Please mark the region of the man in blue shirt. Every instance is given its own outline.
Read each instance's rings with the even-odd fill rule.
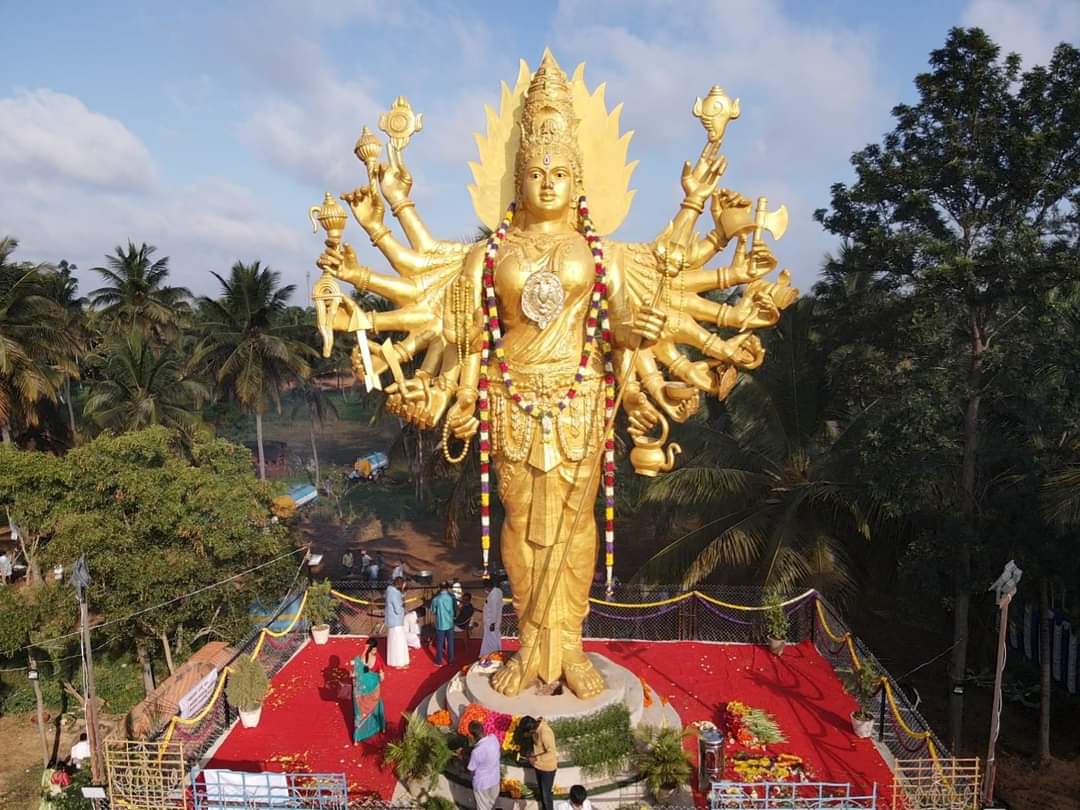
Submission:
[[[447,658],[446,663],[452,663],[454,656],[454,621],[456,609],[455,601],[449,590],[449,582],[443,581],[440,586],[440,591],[431,602],[431,608],[435,621],[436,643],[436,664],[441,666],[444,642],[447,650]]]
[[[386,588],[385,595],[385,622],[387,629],[387,665],[396,668],[403,668],[408,666],[409,662],[407,639],[404,624],[405,615],[403,591],[404,583],[403,578],[399,578]]]

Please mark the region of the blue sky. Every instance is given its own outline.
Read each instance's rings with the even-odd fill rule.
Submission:
[[[729,127],[724,150],[730,165],[721,184],[789,207],[792,224],[775,251],[804,289],[812,285],[824,254],[836,245],[811,219],[813,209],[827,205],[829,184],[850,178],[849,155],[891,128],[891,106],[913,97],[912,79],[952,25],[982,25],[1003,47],[1023,54],[1027,63],[1044,62],[1058,40],[1080,41],[1080,3],[1075,0],[911,0],[905,3],[740,1],[626,2],[587,0],[552,3],[380,3],[357,0],[245,3],[57,3],[44,7],[0,0],[5,43],[0,52],[0,233],[20,238],[19,259],[77,262],[86,292],[98,285],[91,269],[119,243],[147,241],[171,258],[174,279],[201,294],[215,291],[211,270],[224,273],[234,261],[259,259],[301,287],[322,243],[311,232],[306,212],[328,190],[338,194],[364,181],[363,169],[350,152],[363,124],[375,129],[378,113],[403,94],[425,115],[425,127],[406,152],[419,210],[439,237],[460,238],[472,232],[477,222],[466,189],[476,148],[471,134],[484,128],[483,104],[497,105],[500,82],[515,80],[519,57],[534,65],[547,45],[567,72],[584,60],[589,87],[606,81],[608,104],[623,102],[622,127],[634,131],[629,157],[641,161],[631,184],[639,193],[616,239],[651,240],[678,207],[680,165],[700,152],[703,134],[689,107],[715,83],[741,98],[743,116]],[[377,269],[386,269],[354,224],[345,234]]]

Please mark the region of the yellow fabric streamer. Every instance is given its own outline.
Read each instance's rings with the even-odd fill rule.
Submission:
[[[668,599],[645,603],[621,603],[602,600],[594,598],[590,598],[590,603],[609,607],[626,608],[648,608],[662,606],[683,601],[695,595],[696,592],[689,592]]]
[[[814,593],[814,589],[809,589],[801,594],[785,601],[772,605],[766,605],[746,606],[729,603],[718,600],[699,591],[693,591],[691,595],[694,595],[712,604],[729,609],[737,610],[747,612],[765,611],[777,606],[786,607],[797,603],[801,601]]]

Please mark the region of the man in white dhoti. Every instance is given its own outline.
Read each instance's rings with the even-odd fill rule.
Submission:
[[[385,589],[385,621],[387,628],[387,666],[394,668],[406,668],[409,663],[409,658],[405,620],[404,599],[402,591],[404,586],[404,580],[400,577]]]
[[[486,599],[483,610],[483,637],[480,652],[481,657],[488,655],[501,649],[501,628],[503,612],[503,592],[489,581],[485,583]]]

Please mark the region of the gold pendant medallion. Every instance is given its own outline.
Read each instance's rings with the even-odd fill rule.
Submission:
[[[565,293],[558,275],[550,269],[550,262],[545,262],[530,272],[523,287],[520,300],[522,312],[543,330],[561,311],[565,302]]]

